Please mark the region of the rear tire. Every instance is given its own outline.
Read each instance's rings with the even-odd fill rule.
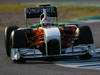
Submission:
[[[16,26],[8,26],[10,27],[6,27],[5,30],[5,43],[6,53],[8,57],[10,57],[11,49],[11,42],[10,44],[11,41],[10,40],[12,31],[18,29],[18,27]]]

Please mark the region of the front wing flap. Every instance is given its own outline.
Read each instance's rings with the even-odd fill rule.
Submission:
[[[61,54],[57,55],[47,55],[49,54],[43,55],[41,51],[40,53],[40,50],[36,49],[24,48],[12,48],[11,51],[11,59],[13,60],[17,60],[21,57],[25,59],[32,58],[37,58],[48,57],[52,57],[65,56],[72,56],[77,55],[75,56],[82,55],[83,55],[88,52],[92,55],[95,55],[95,48],[93,44],[88,44],[90,45],[80,45],[76,46],[63,49],[61,49]],[[90,48],[90,46],[91,46],[91,47]]]

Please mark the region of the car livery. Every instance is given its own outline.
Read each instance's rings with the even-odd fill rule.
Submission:
[[[26,8],[26,19],[30,19],[30,18],[34,20],[34,18],[40,18],[40,22],[38,23],[33,24],[29,27],[21,28],[23,27],[14,26],[10,26],[5,28],[5,44],[7,56],[11,58],[12,61],[17,62],[22,62],[26,59],[33,59],[38,58],[36,59],[42,58],[46,58],[50,59],[47,57],[60,57],[71,56],[75,55],[82,59],[87,59],[91,58],[95,49],[92,33],[90,28],[88,27],[90,26],[83,26],[76,24],[63,24],[57,23],[57,8],[53,6],[49,5],[40,5],[39,7],[33,8]],[[56,23],[52,21],[56,20]]]

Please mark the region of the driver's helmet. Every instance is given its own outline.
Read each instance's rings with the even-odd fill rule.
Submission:
[[[43,26],[48,26],[52,25],[53,21],[52,17],[48,17],[46,10],[47,9],[43,9],[43,12],[40,16],[40,24],[43,24]]]

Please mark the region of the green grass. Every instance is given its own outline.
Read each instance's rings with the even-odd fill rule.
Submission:
[[[96,16],[100,15],[100,7],[92,6],[59,6],[58,8],[59,18],[64,18],[61,20],[66,19],[66,20],[73,19],[82,17],[91,16]],[[62,15],[62,13],[63,13],[63,14]]]
[[[28,4],[22,3],[18,3],[16,4],[0,4],[0,12],[15,12],[20,11],[27,7],[34,7],[36,5],[29,3],[30,4],[26,3]]]
[[[58,9],[59,15],[65,18],[76,17],[85,16],[89,16],[100,15],[100,7],[92,6],[83,6],[69,5],[61,5],[56,7],[58,7]],[[37,5],[33,3],[34,4],[30,3],[18,3],[20,4],[16,3],[18,4],[0,4],[0,12],[15,12],[20,11],[27,7],[33,7]]]
[[[61,5],[57,5],[58,11],[58,21],[61,22],[67,22],[72,20],[75,19],[79,18],[84,19],[84,17],[89,16],[100,16],[100,7],[94,6],[85,6],[81,5],[83,6],[79,5],[63,5],[59,4]],[[8,15],[6,16],[4,15],[6,14],[0,14],[0,17],[2,15],[2,18],[0,18],[0,28],[1,26],[12,25],[12,23],[16,25],[25,25],[24,12],[23,14],[24,8],[31,7],[33,7],[38,6],[36,4],[32,3],[19,3],[15,4],[0,4],[0,13],[6,13]],[[14,16],[12,16],[12,13],[14,13]],[[9,14],[9,17],[7,17],[8,16]],[[17,12],[19,13],[16,13]]]

